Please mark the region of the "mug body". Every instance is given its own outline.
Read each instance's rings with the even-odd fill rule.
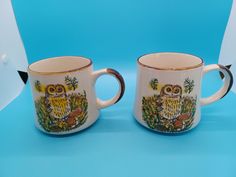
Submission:
[[[99,115],[99,111],[96,105],[96,98],[92,78],[91,79],[93,70],[91,60],[81,57],[59,57],[42,60],[34,63],[29,66],[28,70],[35,108],[35,126],[46,133],[53,134],[67,134],[76,132],[86,128],[95,122]]]
[[[203,61],[199,58],[188,54],[172,53],[155,53],[142,56],[138,60],[138,69],[136,93],[136,98],[134,106],[134,116],[138,122],[146,127],[159,132],[168,133],[174,133],[183,132],[191,129],[199,123],[200,119],[200,106],[201,82],[203,67]]]

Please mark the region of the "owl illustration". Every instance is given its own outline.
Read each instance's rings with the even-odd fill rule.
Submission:
[[[175,85],[167,84],[161,90],[160,94],[161,106],[162,108],[160,112],[160,115],[165,118],[170,120],[171,119],[177,118],[180,115],[181,111],[181,107],[182,101],[181,103],[182,93],[182,89],[179,85]]]
[[[60,84],[55,84],[57,85],[50,84],[49,86],[48,84],[45,90],[45,99],[47,107],[47,110],[51,116],[57,119],[62,119],[66,117],[70,112],[70,106],[68,98],[66,94],[66,90],[64,86]]]

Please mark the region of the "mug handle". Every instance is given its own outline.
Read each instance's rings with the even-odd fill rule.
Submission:
[[[214,102],[224,97],[230,90],[233,84],[233,76],[230,70],[226,67],[222,65],[218,64],[211,64],[213,65],[208,65],[204,67],[203,71],[203,75],[210,71],[217,70],[221,72],[224,76],[224,85],[214,94],[213,95],[206,98],[201,98],[200,101],[201,105],[206,105]]]
[[[110,68],[105,68],[107,69],[103,69],[93,72],[93,84],[95,84],[97,79],[101,76],[106,74],[109,75],[110,75],[116,78],[119,84],[119,89],[117,94],[112,98],[108,100],[102,100],[98,98],[96,100],[98,109],[104,108],[112,105],[118,102],[122,97],[124,93],[125,89],[125,83],[123,78],[120,74],[120,73],[115,70]]]

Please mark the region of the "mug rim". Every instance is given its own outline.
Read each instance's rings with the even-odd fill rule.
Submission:
[[[27,68],[30,74],[31,73],[41,75],[51,75],[62,74],[74,72],[85,69],[86,68],[87,68],[93,64],[92,60],[89,58],[88,58],[81,56],[55,56],[57,57],[53,57],[41,59],[30,64]],[[54,71],[46,72],[33,70],[31,67],[35,64],[40,63],[40,62],[54,59],[69,58],[73,58],[71,57],[77,58],[81,58],[85,59],[89,61],[89,63],[84,66],[73,69],[66,70],[60,71]]]
[[[165,70],[176,71],[187,70],[194,69],[200,67],[204,65],[204,62],[202,58],[195,55],[189,53],[179,52],[155,52],[153,53],[148,53],[144,54],[139,57],[138,56],[137,63],[140,65],[144,67],[145,67],[158,70]],[[178,54],[187,55],[198,58],[201,62],[198,64],[192,66],[182,67],[175,68],[173,67],[169,68],[171,67],[162,68],[157,67],[148,65],[141,62],[140,59],[149,55],[153,55],[151,54]]]

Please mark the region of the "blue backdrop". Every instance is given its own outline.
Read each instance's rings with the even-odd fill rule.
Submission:
[[[64,137],[52,137],[46,135],[34,129],[33,104],[28,83],[20,96],[0,113],[0,177],[50,177],[54,176],[61,177],[69,176],[74,177],[90,177],[94,176],[101,177],[121,176],[150,177],[158,176],[163,177],[207,177],[211,176],[218,177],[236,177],[235,167],[236,161],[236,126],[235,111],[236,95],[231,92],[222,100],[202,108],[202,119],[200,125],[190,132],[177,136],[168,136],[155,133],[148,130],[136,123],[132,116],[132,108],[134,97],[136,70],[136,58],[145,53],[165,51],[185,52],[197,55],[203,58],[206,64],[217,63],[222,38],[229,14],[232,0],[111,0],[40,0],[36,1],[28,0],[12,0],[18,24],[28,57],[29,63],[48,57],[66,55],[80,55],[92,58],[96,69],[110,67],[119,70],[126,80],[126,91],[124,97],[118,104],[103,110],[99,119],[92,127],[80,133]],[[115,80],[109,77],[104,77],[98,80],[96,87],[98,95],[103,98],[111,97],[115,93],[117,86]],[[208,95],[217,90],[221,84],[221,80],[216,72],[207,75],[203,81],[203,94]]]
[[[170,51],[189,52],[195,54],[204,58],[206,62],[216,62],[219,54],[220,46],[230,10],[232,1],[230,0],[200,0],[196,1],[186,0],[87,0],[67,0],[69,1],[47,0],[33,1],[29,0],[21,1],[13,0],[14,9],[20,30],[30,63],[42,58],[61,55],[82,55],[92,58],[98,64],[104,62],[115,67],[119,66],[124,67],[129,70],[135,65],[136,58],[145,53],[161,51]]]

